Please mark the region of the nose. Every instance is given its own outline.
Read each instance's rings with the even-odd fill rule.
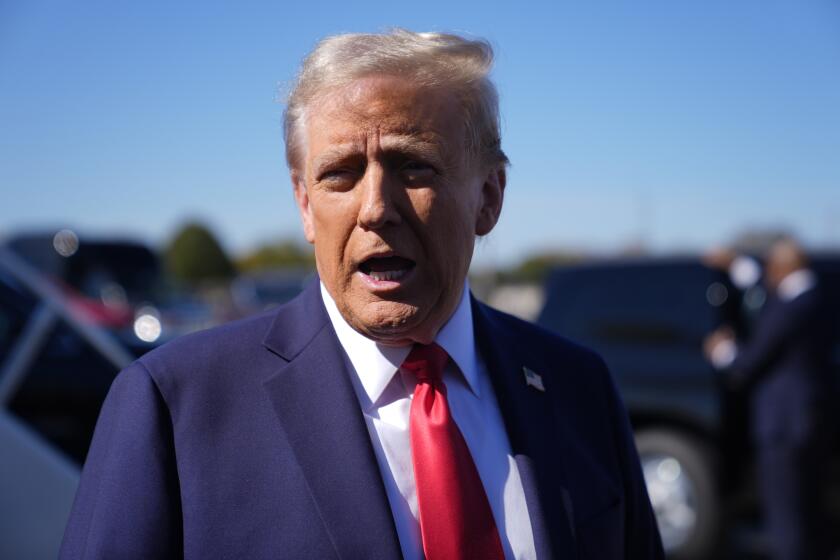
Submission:
[[[396,185],[390,180],[386,171],[380,165],[368,165],[361,183],[361,204],[358,216],[358,225],[367,230],[376,230],[388,225],[400,224],[401,218],[394,199]]]

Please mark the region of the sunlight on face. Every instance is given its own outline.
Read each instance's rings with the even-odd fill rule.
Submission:
[[[470,164],[465,152],[464,129],[459,102],[452,93],[441,90],[423,90],[400,78],[377,76],[360,80],[324,95],[308,112],[303,170],[292,171],[296,197],[308,242],[314,244],[318,273],[347,322],[361,333],[386,344],[429,343],[457,306],[472,255],[475,237],[490,232],[500,213],[504,183],[504,168],[482,169]]]

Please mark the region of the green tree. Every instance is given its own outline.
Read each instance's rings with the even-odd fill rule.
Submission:
[[[280,268],[315,268],[314,254],[308,246],[304,247],[292,241],[284,241],[277,243],[264,245],[236,261],[238,268],[244,272]]]
[[[165,251],[165,260],[168,271],[176,279],[194,285],[203,283],[224,281],[233,277],[236,271],[231,261],[215,237],[207,227],[202,224],[193,222],[187,224],[179,230]]]

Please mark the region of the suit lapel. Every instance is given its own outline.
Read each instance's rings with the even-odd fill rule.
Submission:
[[[576,558],[576,547],[571,496],[568,492],[566,470],[562,460],[564,438],[558,434],[558,423],[548,394],[526,384],[523,369],[528,363],[516,353],[522,349],[514,342],[513,333],[509,333],[493,321],[482,304],[473,299],[473,322],[479,351],[488,370],[504,420],[512,450],[521,478],[531,521],[538,558]]]
[[[346,558],[400,558],[401,552],[391,511],[359,403],[352,386],[345,357],[320,299],[319,286],[317,280],[308,286],[303,295],[280,312],[264,343],[270,349],[289,362],[264,383],[275,411],[306,480],[313,498],[339,557]]]

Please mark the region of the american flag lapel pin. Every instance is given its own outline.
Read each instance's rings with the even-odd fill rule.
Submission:
[[[523,366],[523,373],[526,381],[526,385],[534,388],[542,392],[545,392],[545,389],[542,378],[539,374],[528,368]]]

